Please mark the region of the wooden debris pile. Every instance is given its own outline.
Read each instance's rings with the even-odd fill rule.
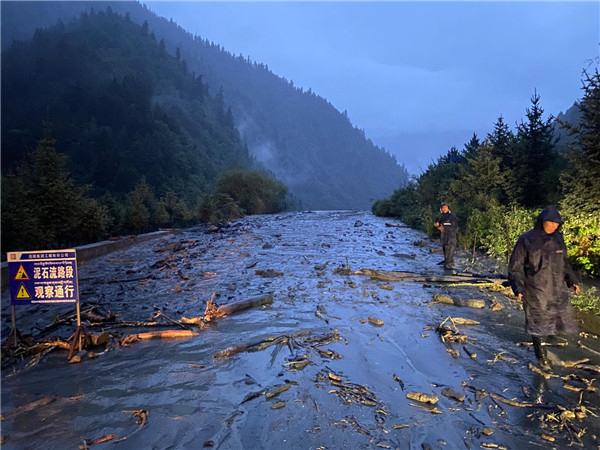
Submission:
[[[353,428],[357,433],[371,436],[370,443],[379,448],[392,448],[388,440],[383,438],[378,435],[378,431],[388,434],[389,430],[385,428],[385,422],[388,416],[387,407],[377,399],[376,395],[371,391],[367,385],[361,385],[345,380],[343,375],[336,373],[327,367],[316,374],[313,380],[318,386],[325,385],[329,385],[334,388],[327,391],[331,394],[336,395],[342,404],[350,406],[355,405],[362,407],[364,406],[373,408],[374,416],[374,427],[367,427],[360,424],[356,416],[352,415],[348,415],[338,421],[334,422],[334,425]]]
[[[585,446],[582,438],[587,432],[586,428],[581,426],[580,422],[589,416],[591,416],[598,421],[598,413],[597,408],[593,410],[581,404],[581,399],[578,404],[572,408],[568,408],[558,405],[549,412],[531,414],[530,417],[537,416],[539,418],[543,432],[541,436],[544,440],[551,442],[566,440],[568,441],[567,447],[579,446],[583,448]]]
[[[437,327],[436,332],[439,334],[440,338],[444,344],[451,343],[462,343],[467,342],[468,336],[460,332],[457,326],[458,324],[465,325],[476,325],[480,323],[473,320],[461,318],[453,318],[449,316]],[[445,325],[449,321],[451,325]]]
[[[275,345],[271,360],[272,365],[283,346],[287,346],[291,355],[283,365],[290,371],[295,371],[304,369],[308,365],[314,364],[310,361],[308,351],[312,351],[322,358],[327,359],[343,359],[342,355],[332,350],[325,350],[320,347],[342,339],[337,330],[331,332],[321,336],[307,337],[311,335],[312,329],[299,331],[295,333],[281,335],[266,338],[254,343],[234,347],[230,347],[215,354],[213,358],[218,359],[226,358],[244,352],[251,352],[260,351]]]
[[[101,352],[149,339],[178,339],[196,337],[199,333],[190,327],[197,326],[202,330],[208,327],[208,323],[228,316],[236,312],[253,307],[271,304],[274,299],[269,295],[262,295],[223,305],[217,307],[214,302],[214,293],[207,303],[205,312],[202,317],[182,318],[178,321],[168,316],[155,306],[153,315],[143,321],[130,321],[124,320],[117,314],[102,312],[97,305],[88,306],[81,311],[82,324],[69,338],[51,337],[39,339],[24,336],[17,330],[17,344],[14,348],[12,339],[8,339],[2,356],[4,365],[14,363],[21,358],[29,356],[35,356],[33,360],[29,363],[29,367],[38,363],[43,356],[56,349],[68,350],[68,360],[73,363],[80,362],[82,357],[86,355],[91,358],[97,357],[98,353],[91,351],[103,346]],[[70,325],[76,321],[76,315],[73,313],[62,317],[41,332],[45,334],[66,325]],[[166,329],[158,331],[147,331],[123,335],[115,330],[121,328],[155,328],[172,327],[177,325],[178,329]],[[102,328],[102,333],[94,333],[87,330],[95,328]],[[89,351],[82,351],[74,355],[74,350],[78,346]]]

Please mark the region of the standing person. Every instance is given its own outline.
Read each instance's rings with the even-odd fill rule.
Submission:
[[[549,206],[540,213],[534,228],[520,236],[512,253],[509,264],[509,278],[513,292],[522,302],[525,315],[527,332],[532,335],[535,353],[539,366],[546,370],[550,367],[545,346],[555,339],[557,333],[575,333],[578,327],[570,301],[568,288],[573,288],[577,295],[580,287],[575,283],[575,277],[567,259],[567,251],[562,234],[559,229],[563,221],[555,207]]]
[[[434,224],[434,225],[441,233],[441,239],[444,255],[444,260],[439,264],[443,264],[445,269],[452,269],[454,266],[454,253],[456,249],[457,243],[458,220],[457,216],[450,211],[449,203],[443,203],[440,210],[441,214]]]

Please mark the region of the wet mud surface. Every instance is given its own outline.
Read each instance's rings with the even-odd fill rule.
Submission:
[[[211,234],[203,227],[185,230],[80,264],[79,274],[82,311],[91,305],[102,311],[120,315],[119,320],[145,322],[159,311],[173,320],[202,316],[212,295],[218,306],[269,293],[274,303],[246,309],[213,321],[188,339],[155,339],[97,349],[98,358],[83,356],[80,363],[69,364],[65,350],[53,351],[36,360],[2,358],[2,447],[6,449],[39,448],[140,448],[155,449],[198,448],[244,449],[499,448],[598,448],[600,444],[600,396],[597,389],[600,343],[596,336],[584,333],[566,338],[568,345],[549,349],[563,361],[588,361],[574,369],[556,365],[551,373],[536,373],[532,347],[515,345],[531,339],[525,332],[523,312],[513,296],[475,283],[384,281],[351,272],[365,268],[381,271],[413,272],[439,278],[450,274],[440,266],[439,243],[396,222],[363,212],[337,211],[249,217]],[[35,337],[69,337],[76,327],[72,323],[42,334],[53,321],[75,309],[68,305],[16,307],[18,329]],[[480,260],[472,267],[468,254],[458,252],[456,271],[494,276],[492,265]],[[434,302],[437,293],[456,299],[484,300],[483,309]],[[87,332],[108,330],[121,335],[150,331],[146,328],[96,326],[84,321]],[[11,327],[7,289],[2,291],[2,334],[4,343]],[[454,325],[449,317],[475,320],[477,325]],[[219,353],[238,346],[250,346],[246,350],[215,358]],[[108,442],[92,443],[103,435]]]

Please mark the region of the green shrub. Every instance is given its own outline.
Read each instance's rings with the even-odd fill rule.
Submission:
[[[199,199],[197,211],[197,216],[199,220],[206,223],[217,224],[221,222],[228,221],[241,217],[244,215],[238,204],[227,194],[218,193],[213,195],[207,195]]]
[[[217,182],[217,193],[228,195],[237,204],[244,214],[266,214],[280,212],[286,210],[286,198],[288,191],[287,187],[279,181],[264,173],[246,170],[232,170],[224,173],[220,176]]]
[[[587,289],[582,289],[579,295],[574,296],[570,299],[574,307],[582,311],[587,311],[592,313],[596,315],[600,315],[600,296],[598,295],[595,286]]]
[[[594,276],[600,275],[600,219],[599,214],[593,214],[582,212],[573,212],[567,207],[565,210],[564,218],[565,222],[562,228],[567,246],[569,256],[575,266],[584,270],[588,273]]]
[[[488,219],[485,221],[479,230],[481,245],[488,255],[498,258],[503,257],[507,262],[520,235],[533,228],[539,211],[525,208],[520,206],[512,205],[508,207],[500,206],[494,206],[484,213]]]

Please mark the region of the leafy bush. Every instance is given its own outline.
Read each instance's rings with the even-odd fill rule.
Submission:
[[[584,212],[575,212],[566,206],[564,219],[565,223],[562,228],[569,255],[575,266],[583,269],[588,273],[596,276],[600,275],[600,218],[598,214],[592,214]]]
[[[266,214],[280,212],[286,209],[286,202],[287,188],[284,184],[264,173],[248,170],[232,170],[224,173],[220,176],[217,182],[217,193],[228,195],[239,207],[244,214]]]
[[[507,262],[520,235],[529,230],[535,225],[535,221],[539,213],[539,210],[533,210],[515,205],[508,206],[510,207],[498,206],[491,207],[486,213],[488,221],[480,227],[480,239],[482,247],[489,256],[496,257],[505,257]],[[473,218],[477,221],[477,215]]]
[[[600,315],[600,296],[598,295],[595,287],[592,287],[586,290],[582,289],[580,294],[575,296],[571,298],[571,302],[575,308],[583,311],[587,311],[592,313],[596,315]]]
[[[217,224],[221,222],[233,220],[244,215],[238,204],[227,194],[218,193],[213,195],[206,195],[200,198],[198,202],[197,215],[199,220],[206,223]]]

